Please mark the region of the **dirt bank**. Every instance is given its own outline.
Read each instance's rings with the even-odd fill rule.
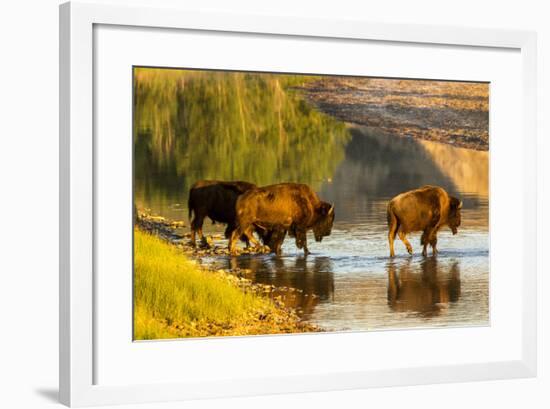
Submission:
[[[440,81],[379,79],[346,77],[328,77],[307,84],[297,89],[304,94],[307,100],[323,112],[345,122],[377,127],[404,137],[410,137],[439,142],[466,148],[484,151],[489,149],[488,123],[489,119],[489,84]]]

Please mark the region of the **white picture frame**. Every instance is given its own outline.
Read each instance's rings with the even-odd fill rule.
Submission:
[[[130,403],[263,394],[315,391],[508,378],[531,377],[536,375],[537,348],[536,341],[536,207],[536,36],[533,32],[417,25],[403,25],[369,22],[323,20],[283,17],[196,12],[155,8],[113,6],[70,2],[60,6],[60,401],[70,406]],[[199,382],[101,385],[94,378],[95,364],[94,266],[95,262],[94,205],[96,153],[94,142],[94,25],[111,25],[131,27],[180,29],[234,33],[346,39],[419,44],[438,46],[483,47],[518,50],[521,54],[522,76],[522,134],[519,142],[523,147],[523,185],[521,190],[524,202],[521,285],[522,300],[521,323],[521,356],[499,361],[379,370],[364,369],[320,374],[313,376],[300,375]]]

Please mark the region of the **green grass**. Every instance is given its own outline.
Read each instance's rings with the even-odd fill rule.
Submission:
[[[184,255],[180,249],[153,236],[136,229],[134,233],[135,258],[134,297],[134,339],[152,339],[210,335],[214,332],[223,330],[229,334],[250,333],[250,329],[242,330],[243,325],[250,327],[250,323],[255,321],[260,314],[273,313],[275,307],[269,300],[252,293],[247,293],[241,289],[224,274],[205,270]]]

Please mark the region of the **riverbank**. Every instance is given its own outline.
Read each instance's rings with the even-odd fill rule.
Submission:
[[[459,147],[483,151],[488,151],[489,147],[488,123],[489,119],[489,86],[485,83],[473,83],[441,81],[404,80],[352,77],[327,77],[319,80],[307,82],[302,87],[294,87],[312,104],[320,111],[344,122],[380,128],[397,135],[444,143]]]
[[[176,233],[175,229],[182,226],[164,219],[140,214],[137,219],[137,227],[134,232],[134,307],[134,337],[138,340],[216,336],[232,336],[313,332],[322,331],[318,327],[302,322],[294,310],[285,307],[279,298],[272,296],[277,292],[277,287],[253,283],[237,271],[211,270],[200,265],[198,260],[202,255],[211,254],[216,248],[196,250],[189,245],[186,238]]]

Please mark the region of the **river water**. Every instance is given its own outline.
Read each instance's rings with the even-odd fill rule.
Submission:
[[[293,239],[287,238],[283,247],[283,256],[268,255],[214,256],[203,259],[203,263],[216,268],[251,270],[247,277],[257,282],[274,285],[279,288],[275,295],[281,296],[286,305],[293,307],[303,319],[318,325],[327,330],[366,330],[392,328],[489,325],[489,259],[488,152],[470,150],[443,144],[388,134],[379,129],[345,125],[349,136],[343,148],[343,155],[335,156],[332,173],[320,181],[316,190],[322,199],[335,204],[336,216],[332,234],[320,243],[314,242],[311,232],[308,237],[311,254],[306,257],[295,247]],[[396,259],[388,259],[386,204],[394,195],[426,184],[439,185],[463,200],[462,224],[456,237],[446,227],[438,235],[438,257],[421,257],[420,234],[414,234],[409,237],[415,253],[410,257],[401,241],[396,241]],[[143,193],[136,197],[137,205],[169,218],[179,220],[187,220],[187,191],[174,183],[174,188],[166,187],[164,195]],[[152,174],[147,180],[136,178],[137,192],[147,192],[146,186],[165,176]],[[223,227],[205,222],[205,232],[210,233],[223,233]],[[286,291],[284,287],[291,287],[299,291]]]

